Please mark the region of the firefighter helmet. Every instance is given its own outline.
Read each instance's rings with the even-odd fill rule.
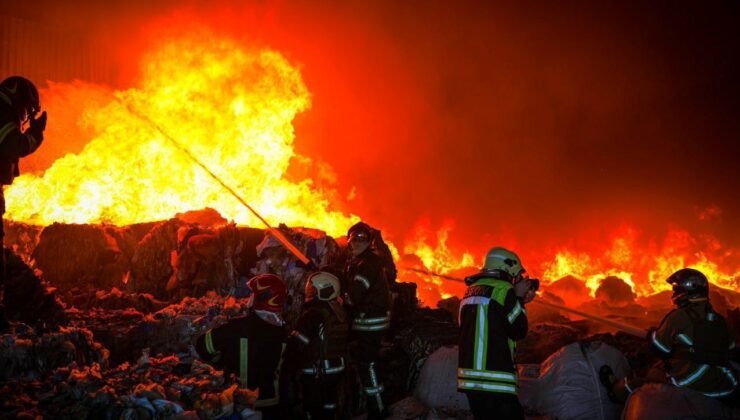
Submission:
[[[4,102],[16,110],[21,120],[34,115],[40,110],[40,101],[38,91],[34,84],[29,80],[20,76],[11,76],[0,82],[0,101]]]
[[[483,273],[497,275],[498,278],[513,281],[523,275],[525,271],[518,256],[513,252],[502,247],[494,247],[487,253],[482,271]]]
[[[684,268],[673,273],[666,281],[673,286],[672,302],[679,307],[683,307],[694,301],[703,301],[708,299],[708,280],[704,274],[697,270],[689,268]]]
[[[264,310],[277,313],[282,313],[287,294],[287,290],[285,285],[281,278],[272,274],[261,274],[250,279],[247,283],[247,285],[251,292],[250,302],[253,309],[258,310]]]
[[[340,292],[340,280],[334,275],[327,272],[316,272],[309,277],[306,283],[305,294],[305,299],[307,302],[316,298],[323,301],[330,301],[336,299]]]
[[[364,240],[369,242],[372,240],[374,229],[367,224],[363,222],[358,222],[349,229],[347,234],[347,238],[350,242],[357,239]]]

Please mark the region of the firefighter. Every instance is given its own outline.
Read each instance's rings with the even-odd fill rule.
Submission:
[[[735,341],[724,317],[714,311],[709,300],[708,288],[709,284],[705,275],[696,269],[684,268],[672,274],[666,281],[673,287],[672,300],[676,308],[667,314],[658,327],[649,330],[647,339],[662,360],[659,364],[651,368],[644,377],[628,377],[616,380],[608,366],[602,367],[600,371],[601,380],[610,392],[610,397],[619,402],[624,402],[633,391],[646,382],[667,382],[675,386],[686,387],[702,393],[710,397],[730,400],[730,396],[737,387],[737,381],[730,367],[730,351],[735,348]]]
[[[40,109],[40,101],[38,92],[33,83],[24,77],[12,76],[0,82],[0,185],[0,219],[5,214],[5,199],[2,190],[7,185],[11,185],[15,177],[19,176],[19,159],[36,151],[43,141],[43,134],[46,126],[47,116],[45,111],[36,117]],[[6,280],[5,254],[1,251],[0,256],[0,331],[8,326],[3,304],[3,290]],[[5,238],[1,219],[0,221],[0,239]],[[29,125],[24,131],[23,127],[27,121]]]
[[[459,317],[461,332],[459,343],[458,378],[458,390],[466,395],[475,419],[499,418],[504,419],[524,419],[523,409],[518,399],[518,377],[514,358],[516,343],[527,335],[528,323],[524,305],[534,298],[534,291],[519,257],[514,252],[496,246],[487,253],[482,271],[465,279],[468,286],[464,297],[460,304]]]
[[[388,285],[384,276],[383,263],[370,247],[374,230],[367,224],[360,222],[350,228],[348,232],[348,240],[351,256],[345,270],[344,280],[345,300],[351,320],[351,347],[350,354],[358,366],[368,410],[368,418],[382,418],[388,415],[382,399],[383,386],[378,375],[378,361],[382,338],[390,325],[390,316],[391,298]]]
[[[297,321],[295,329],[290,333],[286,355],[286,363],[292,367],[285,370],[289,373],[295,370],[300,370],[304,409],[309,414],[311,419],[337,419],[338,388],[345,371],[348,331],[347,319],[343,306],[338,300],[340,293],[340,280],[329,272],[316,272],[309,276],[306,283],[304,309]]]
[[[293,255],[288,252],[284,245],[279,242],[272,234],[266,233],[264,238],[256,248],[258,259],[256,267],[252,269],[252,274],[262,274],[269,273],[277,275],[284,280],[287,290],[286,306],[284,313],[286,323],[290,329],[295,325],[296,318],[301,312],[304,300],[304,293],[307,270]]]
[[[238,375],[240,386],[253,390],[259,390],[259,394],[255,407],[262,412],[265,419],[283,418],[280,402],[279,381],[279,370],[287,338],[282,314],[286,291],[283,281],[274,274],[257,275],[248,281],[248,286],[251,292],[250,301],[250,312],[246,317],[235,319],[220,327],[211,330],[197,339],[195,348],[198,354],[207,362],[225,371],[226,375],[233,374]]]

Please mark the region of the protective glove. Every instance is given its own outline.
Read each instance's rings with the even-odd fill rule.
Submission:
[[[47,115],[46,111],[43,111],[38,118],[31,116],[29,123],[30,124],[30,128],[34,130],[38,130],[42,132],[45,130],[47,122]]]

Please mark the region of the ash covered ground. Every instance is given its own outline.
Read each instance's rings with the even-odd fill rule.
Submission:
[[[6,224],[8,272],[5,301],[12,328],[0,340],[0,410],[5,418],[214,418],[250,405],[254,396],[236,387],[236,381],[197,359],[190,346],[194,339],[209,330],[246,313],[245,283],[259,263],[256,248],[265,236],[264,230],[233,226],[213,211],[185,213],[167,221],[124,226],[54,224],[45,228],[10,222]],[[392,326],[383,347],[385,397],[395,418],[464,418],[469,415],[458,403],[429,395],[429,373],[422,372],[431,354],[443,354],[457,344],[458,330],[456,322],[459,299],[454,297],[435,304],[435,309],[419,304],[414,283],[404,283],[403,270],[394,289],[395,300]],[[518,346],[517,360],[525,369],[534,368],[568,345],[578,342],[582,349],[603,343],[621,351],[632,369],[644,369],[656,360],[643,339],[607,330],[589,321],[569,319],[555,310],[529,304],[530,333]],[[543,291],[539,299],[567,305],[644,328],[656,325],[671,306],[668,292],[639,299],[621,279],[606,278],[593,299],[581,280],[565,277]],[[313,229],[287,229],[283,230],[304,253],[323,265],[341,270],[347,255],[343,244]],[[740,293],[715,288],[710,297],[716,310],[725,315],[736,333],[740,332]],[[358,381],[350,371],[344,390],[343,416],[350,417],[362,413]],[[287,320],[297,316],[302,298],[300,280],[293,282]],[[528,407],[528,415],[537,418],[548,415]],[[295,267],[296,279],[304,273]],[[439,364],[442,356],[432,356]]]

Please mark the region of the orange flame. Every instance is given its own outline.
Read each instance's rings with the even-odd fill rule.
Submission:
[[[29,174],[19,177],[7,191],[9,219],[45,226],[53,222],[126,224],[166,219],[178,212],[209,207],[216,208],[226,217],[244,225],[258,225],[258,220],[151,126],[127,111],[126,106],[146,116],[198,157],[268,219],[297,226],[308,221],[334,235],[343,234],[359,218],[333,211],[326,196],[314,188],[310,179],[290,183],[284,176],[292,158],[297,157],[293,151],[294,132],[292,121],[296,114],[310,108],[311,99],[300,73],[280,54],[271,50],[252,51],[235,41],[200,30],[164,42],[162,47],[145,57],[143,81],[138,87],[112,93],[118,100],[85,111],[84,123],[93,127],[98,135],[78,154],[69,154],[56,161],[41,177]]]
[[[23,174],[6,192],[9,219],[43,226],[54,222],[127,224],[171,218],[175,213],[208,207],[216,208],[222,215],[244,225],[259,226],[257,219],[158,132],[154,127],[126,110],[130,108],[156,122],[169,135],[193,153],[253,205],[267,220],[294,225],[310,224],[334,236],[342,235],[359,218],[332,209],[330,202],[338,193],[317,188],[311,178],[333,178],[330,168],[320,166],[303,180],[291,181],[285,176],[292,161],[305,166],[311,159],[295,154],[293,118],[310,107],[311,97],[298,70],[279,53],[268,50],[253,51],[233,39],[219,37],[206,30],[189,30],[188,35],[171,38],[144,58],[142,80],[137,87],[123,91],[95,92],[96,100],[87,106],[81,123],[96,133],[80,153],[67,155],[55,161],[42,176]],[[636,230],[628,227],[616,232],[603,248],[562,247],[525,264],[535,276],[541,273],[546,284],[570,275],[582,279],[594,295],[602,279],[610,275],[622,278],[640,297],[669,288],[663,280],[675,270],[688,266],[702,270],[714,284],[733,289],[740,287],[740,270],[735,262],[740,254],[732,250],[722,253],[722,245],[712,238],[699,240],[680,230],[671,231],[658,247],[653,240],[639,244]],[[434,234],[418,228],[402,248],[405,254],[415,254],[427,270],[452,276],[477,267],[482,258],[451,250],[447,243],[451,228],[444,227]],[[433,293],[427,296],[449,297],[457,287],[439,278],[427,276],[420,279]],[[716,218],[721,211],[715,208],[701,216],[702,220]],[[389,244],[397,260],[399,256],[394,244]]]

